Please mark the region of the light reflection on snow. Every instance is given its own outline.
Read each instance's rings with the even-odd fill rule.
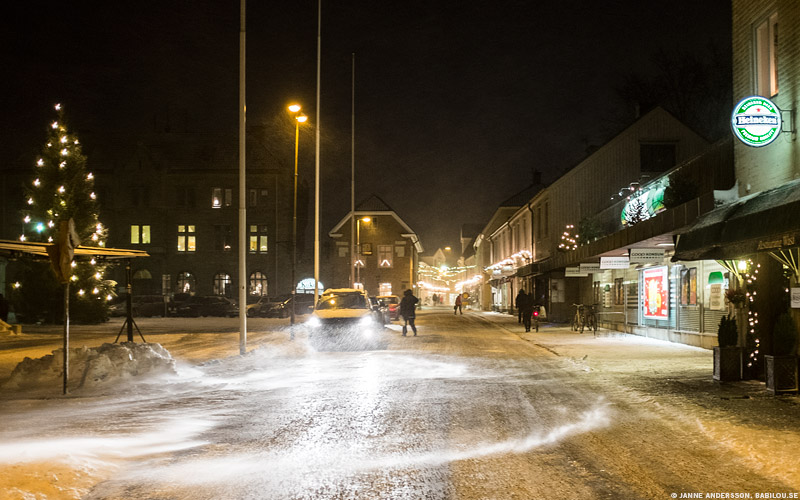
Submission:
[[[325,475],[341,475],[352,476],[371,471],[384,471],[392,469],[415,469],[445,466],[453,462],[501,455],[526,453],[555,444],[574,435],[592,431],[609,425],[609,416],[606,404],[601,404],[572,423],[562,425],[547,432],[532,432],[528,435],[497,442],[465,443],[453,448],[420,452],[372,453],[365,456],[347,454],[345,445],[333,443],[330,447],[317,445],[311,446],[307,443],[290,450],[281,450],[277,453],[273,452],[237,454],[204,459],[195,459],[176,464],[162,465],[157,472],[149,470],[131,474],[128,479],[154,481],[177,485],[197,485],[224,484],[234,480],[257,482],[262,487],[276,487],[280,484],[299,482],[315,482],[308,476],[318,476],[318,480],[323,480]]]
[[[0,411],[0,418],[11,417],[11,424],[0,430],[0,464],[64,463],[116,471],[113,481],[103,483],[101,493],[133,483],[191,487],[198,484],[220,487],[241,479],[245,487],[277,492],[288,486],[301,492],[311,485],[338,483],[359,474],[378,474],[411,468],[432,469],[457,461],[498,455],[530,452],[608,425],[610,418],[605,402],[585,400],[586,393],[574,389],[580,414],[555,404],[530,411],[536,400],[497,401],[485,395],[486,383],[507,386],[519,382],[529,385],[550,382],[553,375],[546,366],[534,369],[529,364],[380,351],[352,353],[322,353],[299,346],[296,351],[261,349],[250,354],[197,366],[177,365],[177,375],[147,382],[134,391],[112,396],[33,401],[27,409],[21,401],[13,412]],[[459,415],[479,415],[492,405],[500,405],[519,417],[508,430],[512,437],[491,441],[496,432],[481,418],[452,432]],[[551,415],[549,428],[537,417]],[[473,436],[488,436],[485,441],[475,441]]]
[[[154,429],[144,432],[126,435],[96,436],[49,437],[45,439],[19,439],[0,443],[0,463],[10,464],[31,462],[84,460],[93,461],[129,458],[179,451],[203,445],[205,441],[197,440],[196,436],[212,427],[212,422],[195,419],[175,419],[161,425],[159,429]]]

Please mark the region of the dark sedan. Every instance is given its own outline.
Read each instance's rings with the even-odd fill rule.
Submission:
[[[247,312],[248,317],[255,317],[286,318],[290,316],[291,308],[291,303],[295,303],[295,315],[310,314],[313,310],[313,294],[297,294],[294,299],[288,295],[277,297],[262,297],[254,304],[248,305]]]
[[[225,297],[219,296],[192,296],[177,306],[176,312],[177,316],[184,317],[217,316],[236,317],[239,313],[239,309],[235,302]]]

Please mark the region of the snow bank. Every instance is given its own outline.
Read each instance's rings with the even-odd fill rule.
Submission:
[[[117,344],[108,343],[92,348],[83,347],[70,349],[69,364],[70,388],[87,388],[100,387],[131,380],[136,377],[166,374],[176,374],[175,362],[170,353],[158,343],[139,343],[128,342]],[[33,390],[60,387],[63,369],[63,349],[57,349],[51,354],[36,359],[26,358],[15,367],[7,383],[3,385],[3,389],[20,389]]]

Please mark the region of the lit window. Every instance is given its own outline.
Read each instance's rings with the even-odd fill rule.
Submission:
[[[232,206],[232,189],[226,187],[225,192],[225,207],[229,207]]]
[[[267,253],[268,249],[267,225],[250,225],[249,246],[249,253]]]
[[[233,237],[231,227],[230,225],[214,225],[215,237],[215,241],[214,246],[215,250],[225,252],[230,252],[232,249]]]
[[[213,188],[212,191],[212,208],[221,208],[222,204],[222,189],[220,188]]]
[[[196,291],[196,281],[194,275],[190,272],[185,271],[178,274],[177,282],[177,286],[176,293],[191,293]]]
[[[774,13],[756,27],[755,32],[755,75],[756,93],[763,96],[770,97],[778,94],[778,14]]]
[[[405,257],[405,246],[396,246],[395,248],[395,252],[397,257]]]
[[[268,291],[267,276],[260,271],[256,271],[250,274],[250,281],[249,294],[259,296],[266,296]]]
[[[216,295],[225,296],[229,297],[231,294],[232,285],[232,281],[230,275],[226,273],[217,273],[214,278],[213,289],[213,293]]]
[[[130,236],[131,234],[131,244],[151,244],[150,231],[150,225],[131,225]]]
[[[378,253],[378,267],[383,268],[392,268],[392,245],[377,245]]]
[[[196,252],[196,242],[195,225],[178,225],[178,235],[177,248],[178,252]]]

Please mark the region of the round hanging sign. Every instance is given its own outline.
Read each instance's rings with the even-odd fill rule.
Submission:
[[[781,118],[780,109],[769,99],[759,96],[751,96],[740,101],[734,108],[731,120],[732,128],[735,136],[746,145],[754,147],[766,146],[775,140],[781,131]]]

